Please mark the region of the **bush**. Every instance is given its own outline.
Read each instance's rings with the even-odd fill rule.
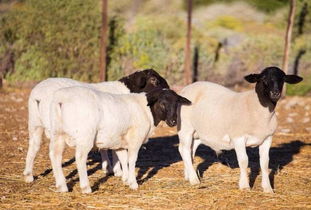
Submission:
[[[14,51],[15,60],[14,72],[10,72],[7,76],[9,82],[33,80],[40,80],[48,77],[63,76],[86,81],[98,82],[100,29],[101,25],[100,6],[100,1],[88,0],[25,0],[16,4],[7,12],[0,15],[0,58],[8,52]],[[270,4],[257,1],[245,0],[256,8],[262,7],[265,11],[269,5],[273,10],[278,12],[265,14],[257,11],[247,5],[238,3],[234,5],[235,0],[230,0],[230,5],[224,5],[229,1],[222,1],[221,6],[215,10],[212,17],[207,15],[203,7],[193,11],[192,40],[192,52],[196,62],[198,80],[208,80],[226,85],[234,85],[243,81],[243,76],[248,73],[261,71],[265,67],[274,65],[281,66],[283,54],[283,45],[286,17],[286,8],[279,11],[275,9],[281,8],[288,3],[281,1],[276,1]],[[111,1],[109,5],[109,31],[107,61],[107,76],[109,80],[115,80],[138,69],[154,68],[168,80],[170,84],[179,85],[183,83],[184,54],[186,27],[186,13],[182,8],[183,3],[177,0],[167,1],[163,0],[143,1],[135,2],[140,5],[135,12],[131,6],[131,1],[127,0]],[[306,75],[310,68],[311,53],[310,24],[306,26],[303,34],[294,36],[291,52],[290,64],[293,65],[297,56],[301,50],[307,51],[301,57],[299,66],[302,75]],[[252,14],[258,18],[247,19],[248,16],[236,16],[240,11],[245,11],[245,14]],[[207,1],[198,0],[202,6],[207,2],[216,4],[215,0]],[[297,91],[289,87],[289,93]],[[162,2],[167,2],[164,9]],[[303,85],[303,90],[309,90]],[[310,19],[310,13],[306,20]]]
[[[7,46],[5,52],[8,48],[13,49],[16,57],[15,72],[11,72],[8,76],[8,81],[23,80],[36,80],[51,76],[66,76],[84,80],[95,79],[93,77],[98,71],[98,42],[100,23],[100,15],[96,1],[90,0],[47,0],[43,1],[31,0],[26,0],[22,3],[16,4],[11,10],[1,17],[1,22],[4,26],[0,28],[0,45]]]

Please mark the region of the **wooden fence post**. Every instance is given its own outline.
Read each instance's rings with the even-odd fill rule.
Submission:
[[[100,81],[106,81],[107,78],[106,77],[107,73],[106,72],[107,65],[106,61],[107,53],[107,40],[108,22],[108,0],[102,0],[102,22],[101,31],[100,50],[100,76],[99,74]]]

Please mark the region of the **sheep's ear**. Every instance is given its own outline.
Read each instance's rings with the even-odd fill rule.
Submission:
[[[255,83],[259,81],[261,77],[261,74],[251,74],[244,77],[244,79],[250,83]]]
[[[294,75],[285,75],[284,80],[286,83],[292,84],[296,84],[302,81],[303,79],[304,78]]]
[[[188,99],[181,96],[179,96],[178,101],[179,102],[184,105],[191,105],[192,104],[191,101],[188,100]]]
[[[157,102],[158,98],[154,96],[147,96],[147,102],[148,100],[147,106],[152,106]]]

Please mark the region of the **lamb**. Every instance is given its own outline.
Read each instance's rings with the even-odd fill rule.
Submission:
[[[168,89],[155,89],[146,94],[145,93],[135,94],[122,94],[118,95],[101,92],[90,88],[82,87],[70,87],[60,89],[55,92],[50,109],[51,117],[51,126],[50,157],[56,182],[56,187],[59,192],[68,192],[65,178],[61,168],[62,154],[65,143],[76,148],[76,159],[82,193],[90,193],[91,189],[88,182],[86,164],[87,156],[94,144],[99,148],[115,150],[120,160],[123,172],[122,176],[122,180],[128,184],[131,189],[137,189],[138,185],[135,176],[135,165],[137,158],[139,149],[143,143],[147,141],[153,130],[163,119],[171,127],[177,125],[177,111],[179,106],[192,104],[185,98],[178,95],[173,91]]]
[[[254,90],[238,93],[217,84],[209,82],[197,82],[187,86],[181,91],[181,95],[192,101],[192,106],[185,106],[181,107],[178,125],[178,133],[180,141],[179,148],[184,164],[184,172],[185,178],[192,184],[199,184],[200,182],[192,164],[195,151],[199,144],[204,144],[210,147],[217,152],[221,150],[228,150],[235,149],[240,169],[239,189],[250,189],[247,172],[248,162],[248,157],[246,151],[246,147],[255,147],[259,145],[260,163],[262,174],[262,184],[263,191],[273,193],[273,190],[270,184],[268,167],[269,163],[269,151],[271,144],[273,135],[277,126],[277,121],[275,113],[275,108],[280,97],[284,82],[291,84],[299,83],[303,79],[295,75],[287,75],[280,69],[276,67],[267,67],[259,74],[251,74],[245,77],[248,82],[257,84]]]
[[[32,89],[28,102],[29,114],[28,126],[29,134],[29,146],[26,159],[26,165],[23,173],[25,177],[25,182],[31,182],[34,180],[33,175],[33,170],[34,160],[38,151],[39,150],[43,132],[45,132],[46,136],[50,139],[50,116],[49,109],[53,93],[60,88],[75,86],[81,86],[96,89],[101,91],[119,94],[123,94],[133,92],[137,93],[142,92],[147,92],[155,88],[169,88],[169,87],[165,79],[160,76],[157,72],[152,69],[147,69],[142,71],[138,71],[128,76],[122,78],[118,81],[105,82],[99,83],[85,83],[65,78],[50,78],[41,82]],[[111,169],[106,150],[101,150],[101,155],[103,159],[102,166],[104,172],[107,168],[110,173]],[[116,162],[113,169],[115,175],[119,176],[123,173],[120,168],[120,164]],[[113,158],[115,155],[113,152]]]

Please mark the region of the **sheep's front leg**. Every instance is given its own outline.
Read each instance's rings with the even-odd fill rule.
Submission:
[[[86,165],[88,154],[91,150],[93,145],[91,144],[89,145],[77,145],[76,150],[76,155],[75,153],[77,167],[79,176],[81,192],[84,193],[91,193],[92,191],[90,187],[90,186],[87,173],[87,167]],[[93,140],[89,141],[87,142],[93,142],[91,141]]]
[[[53,170],[53,172],[56,182],[56,188],[58,192],[68,192],[68,188],[67,187],[66,182],[62,169],[62,154],[64,149],[65,143],[64,139],[60,136],[54,136],[56,137],[52,137],[50,143],[49,154]]]
[[[265,193],[266,192],[273,193],[273,190],[270,183],[269,174],[269,168],[268,170],[269,164],[269,151],[271,146],[272,140],[272,136],[270,136],[259,146],[260,162],[261,169],[262,175],[262,187]]]
[[[101,158],[102,162],[102,170],[105,172],[103,173],[110,174],[112,173],[112,169],[109,159],[108,155],[108,151],[104,149],[100,149]]]
[[[138,186],[135,173],[135,166],[138,155],[139,148],[129,148],[128,153],[129,170],[128,179],[128,183],[130,188],[135,190],[139,187]]]
[[[192,133],[194,132],[185,132],[181,131],[178,133],[180,141],[179,148],[178,147],[181,156],[183,160],[184,166],[184,172],[185,180],[189,180],[190,184],[194,185],[200,183],[200,181],[193,166],[193,164],[191,152],[191,147],[193,139],[192,138]]]
[[[34,160],[38,151],[39,151],[42,137],[43,129],[42,127],[36,127],[34,128],[29,128],[29,145],[27,154],[26,158],[26,162],[25,169],[23,173],[25,181],[28,182],[28,183],[33,181],[34,180],[33,175],[33,170]]]
[[[247,170],[248,166],[248,157],[246,151],[246,139],[245,137],[241,137],[234,140],[234,145],[240,169],[240,173],[239,188],[242,189],[250,189],[249,182],[248,174]]]
[[[120,160],[122,167],[122,181],[126,184],[127,184],[129,171],[128,166],[128,154],[126,149],[121,149],[123,150],[119,150],[115,151],[115,152],[117,156],[118,160]]]
[[[119,162],[118,156],[115,151],[112,151],[112,161],[114,176],[122,176],[122,172],[123,174],[120,164],[120,160]]]

